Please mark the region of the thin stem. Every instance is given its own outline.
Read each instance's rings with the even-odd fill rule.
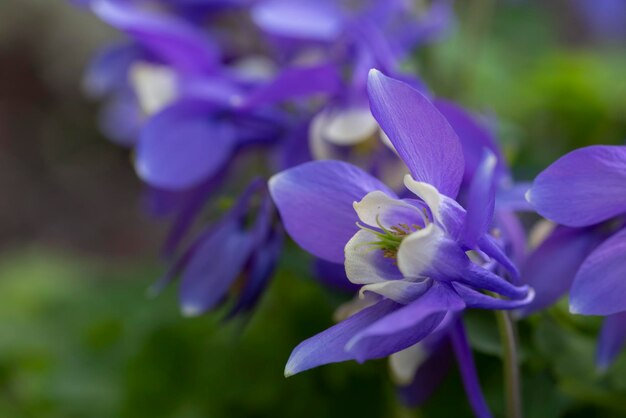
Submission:
[[[509,311],[501,310],[497,310],[495,313],[497,320],[500,335],[503,347],[503,371],[505,383],[506,395],[506,414],[507,418],[522,418],[521,391],[521,380],[519,370],[519,358],[517,346],[517,342],[516,327]]]

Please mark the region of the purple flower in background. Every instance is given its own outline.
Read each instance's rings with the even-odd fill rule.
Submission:
[[[388,356],[416,344],[456,317],[466,308],[513,309],[526,305],[534,297],[528,287],[513,285],[506,277],[517,278],[517,270],[489,231],[494,214],[496,157],[489,150],[485,151],[468,192],[466,210],[455,201],[463,180],[465,163],[461,144],[453,128],[430,101],[409,85],[371,70],[368,85],[372,113],[410,171],[403,181],[411,196],[401,200],[393,190],[355,166],[337,161],[321,161],[304,164],[274,176],[270,182],[270,190],[288,233],[302,248],[325,260],[344,265],[348,279],[361,287],[360,294],[374,304],[297,346],[289,359],[285,373],[290,375],[324,364],[348,360],[362,361]],[[471,377],[473,369],[462,326],[456,325],[451,327],[455,349],[461,354],[462,370]],[[470,400],[478,416],[490,416],[473,376],[466,381]],[[481,291],[496,293],[501,297],[488,296]]]
[[[351,148],[343,156],[358,154],[357,163],[375,174],[386,170],[397,178],[398,159],[390,147],[364,148],[362,140],[378,135],[379,127],[367,109],[366,82],[368,69],[375,65],[395,74],[404,58],[417,46],[435,39],[451,24],[451,9],[448,0],[437,0],[426,13],[419,14],[407,2],[379,0],[356,2],[298,0],[220,1],[158,0],[146,1],[95,0],[84,3],[102,20],[126,34],[130,41],[110,47],[97,56],[86,77],[87,90],[96,96],[109,98],[101,119],[104,131],[116,142],[134,148],[135,167],[140,178],[148,185],[147,200],[153,213],[174,218],[165,246],[165,255],[182,254],[172,270],[182,273],[182,308],[188,313],[203,312],[217,305],[239,273],[247,274],[248,258],[236,253],[230,266],[200,260],[208,254],[220,254],[232,247],[211,250],[222,234],[235,233],[232,218],[238,215],[227,214],[185,247],[180,246],[209,199],[224,189],[222,185],[247,183],[250,177],[269,174],[323,155],[316,154],[330,137],[332,146]],[[250,249],[250,258],[268,243],[247,233],[247,242],[261,247]],[[189,302],[195,292],[205,300]],[[411,77],[412,84],[424,88],[417,79]],[[366,128],[354,133],[353,128],[360,125]],[[220,260],[230,259],[226,253]]]
[[[572,313],[607,316],[601,333],[596,363],[602,368],[606,368],[615,358],[626,340],[626,280],[626,230],[624,226],[626,207],[626,146],[590,146],[573,151],[558,160],[537,176],[527,196],[528,200],[540,215],[560,225],[531,255],[532,264],[524,279],[537,290],[537,306],[531,305],[532,310],[542,309],[570,290],[570,309]]]
[[[626,3],[622,0],[597,0],[593,1],[579,0],[575,0],[571,3],[577,11],[587,29],[597,38],[604,41],[613,41],[622,42],[626,41]]]
[[[181,275],[180,300],[183,312],[186,316],[194,316],[215,308],[225,302],[229,294],[234,300],[230,305],[228,317],[248,311],[256,302],[267,282],[271,278],[281,251],[283,236],[281,228],[274,221],[274,210],[264,183],[260,180],[255,180],[244,192],[240,198],[219,222],[207,226],[175,263],[172,269],[150,290],[154,293],[158,292],[176,276]]]

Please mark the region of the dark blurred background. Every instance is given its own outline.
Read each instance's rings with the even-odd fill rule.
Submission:
[[[408,410],[397,403],[384,361],[329,366],[285,380],[281,372],[291,349],[300,341],[330,325],[333,311],[345,297],[324,292],[308,276],[306,255],[290,247],[273,286],[251,321],[222,324],[218,314],[196,319],[180,318],[174,287],[157,299],[147,299],[145,289],[163,271],[158,256],[166,225],[148,217],[141,208],[141,186],[132,169],[129,151],[108,142],[98,131],[98,103],[88,100],[81,88],[84,69],[97,49],[119,36],[88,14],[61,0],[0,0],[0,301],[0,417],[307,417],[458,417],[471,416],[454,369],[442,388],[421,410]],[[594,143],[621,144],[626,139],[625,22],[596,24],[576,1],[563,0],[548,2],[478,0],[457,3],[459,23],[447,40],[416,53],[415,64],[435,92],[497,119],[500,139],[519,179],[528,180],[557,157],[574,148]],[[598,321],[568,317],[561,305],[522,327],[527,417],[626,417],[626,362],[622,356],[612,374],[599,376],[593,368],[593,344]],[[499,351],[492,318],[476,313],[467,319],[486,394],[496,413],[502,412]]]

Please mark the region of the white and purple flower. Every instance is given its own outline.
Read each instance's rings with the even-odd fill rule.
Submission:
[[[354,166],[339,161],[320,161],[307,163],[274,176],[270,181],[270,190],[288,233],[301,247],[320,258],[344,265],[348,279],[361,287],[361,296],[374,298],[374,304],[301,344],[295,349],[286,367],[286,374],[290,375],[324,364],[352,359],[360,361],[388,356],[414,345],[438,329],[445,319],[454,317],[467,308],[511,309],[520,308],[532,300],[533,292],[526,286],[517,286],[508,280],[517,280],[517,270],[490,232],[493,220],[496,186],[494,180],[496,157],[486,149],[469,188],[466,210],[455,200],[464,177],[464,158],[461,144],[453,128],[433,104],[415,89],[372,69],[368,85],[372,113],[411,172],[403,180],[410,197],[399,198],[395,192],[375,178]],[[474,401],[478,416],[488,416],[480,399],[469,397]],[[459,335],[458,327],[452,327],[453,335]]]

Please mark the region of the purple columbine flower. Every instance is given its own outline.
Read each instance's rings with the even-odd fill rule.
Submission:
[[[517,277],[517,271],[489,231],[493,218],[495,199],[494,175],[497,158],[486,150],[470,187],[465,210],[455,199],[462,184],[465,163],[461,144],[453,128],[431,102],[409,85],[371,70],[368,85],[372,113],[410,171],[403,181],[411,197],[401,199],[387,186],[355,166],[337,161],[318,161],[305,164],[276,175],[270,181],[270,190],[288,233],[302,248],[327,261],[344,264],[348,280],[361,286],[360,293],[365,297],[374,297],[374,304],[301,344],[294,350],[286,366],[287,376],[324,364],[349,360],[361,361],[388,356],[414,345],[433,333],[447,318],[459,315],[465,308],[513,309],[526,305],[534,297],[528,286],[515,286],[504,277]],[[466,342],[460,326],[454,326],[451,333],[466,367],[468,360]],[[476,390],[468,390],[477,415],[490,416]],[[501,297],[488,296],[481,291],[496,293]]]
[[[545,307],[570,290],[570,311],[577,314],[606,316],[597,353],[597,363],[602,368],[608,367],[618,354],[626,339],[626,230],[624,226],[626,207],[626,146],[590,146],[573,151],[562,157],[537,176],[526,197],[540,215],[560,225],[531,255],[531,263],[524,277],[526,281],[537,289],[538,304],[529,306],[532,311]]]

